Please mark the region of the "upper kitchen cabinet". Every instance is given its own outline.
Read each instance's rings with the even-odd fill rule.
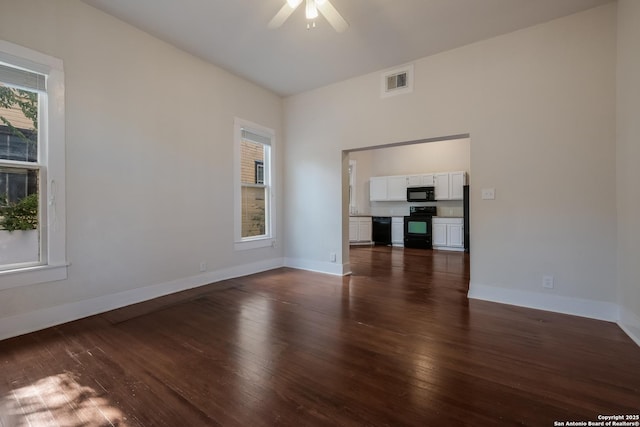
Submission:
[[[463,186],[466,185],[466,173],[462,171],[463,172],[438,173],[434,174],[435,182],[435,194],[436,200],[463,200]]]
[[[386,176],[382,177],[370,177],[370,201],[406,201],[407,177],[405,176]]]
[[[388,192],[387,196],[387,200],[392,201],[407,201],[407,180],[406,176],[388,176],[387,186]]]
[[[466,185],[466,172],[446,172],[444,173],[390,176],[370,177],[370,201],[407,201],[407,188],[416,187],[435,187],[435,200],[463,200],[463,186]]]
[[[430,186],[434,186],[434,174],[422,174],[418,175],[411,175],[406,177],[407,187],[415,187]]]
[[[407,187],[418,187],[423,185],[422,182],[422,175],[411,175],[406,177]]]
[[[370,201],[387,201],[387,177],[370,177]]]
[[[436,200],[450,200],[450,180],[449,173],[434,173],[435,196]]]
[[[450,200],[463,200],[463,188],[466,183],[466,172],[453,172],[449,174],[450,178]]]

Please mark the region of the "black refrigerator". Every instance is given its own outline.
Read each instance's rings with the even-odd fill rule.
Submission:
[[[463,230],[464,236],[464,248],[465,252],[469,253],[469,192],[469,185],[465,185],[463,188],[463,222],[464,226]]]

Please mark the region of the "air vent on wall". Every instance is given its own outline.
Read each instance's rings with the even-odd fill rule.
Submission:
[[[392,75],[387,77],[387,85],[386,87],[387,91],[394,90],[406,87],[407,83],[407,75],[406,71],[401,73]]]
[[[413,66],[412,64],[383,72],[381,83],[381,96],[385,97],[412,92],[413,88]]]

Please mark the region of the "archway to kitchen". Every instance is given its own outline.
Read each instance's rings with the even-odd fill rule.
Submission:
[[[469,185],[472,179],[470,152],[470,134],[459,134],[455,135],[394,143],[342,151],[342,176],[343,252],[345,261],[350,259],[350,245],[371,245],[374,237],[380,242],[380,230],[385,237],[390,227],[394,231],[389,243],[401,247],[403,239],[404,226],[403,222],[404,216],[409,216],[410,206],[424,206],[435,211],[438,218],[453,218],[453,225],[436,225],[436,244],[441,250],[463,250],[464,242],[469,243],[468,209],[465,216],[465,201],[459,192],[460,180],[460,172],[464,172],[465,184]],[[405,189],[395,187],[395,194],[389,194],[387,198],[382,194],[377,193],[378,184],[374,184],[374,194],[371,193],[371,178],[376,176],[383,189],[386,184],[383,177],[395,177],[390,180],[402,187],[402,177],[412,177],[411,184],[417,185],[415,180],[430,179],[431,174],[440,185],[437,190],[443,190],[442,184],[445,182],[454,184],[438,193],[438,201],[428,202],[407,202]],[[461,237],[462,242],[457,239],[461,227],[457,223],[463,224]],[[444,242],[447,237],[453,237],[452,241]],[[445,191],[455,191],[451,195]],[[447,234],[447,227],[452,227]],[[376,224],[371,223],[374,217]]]

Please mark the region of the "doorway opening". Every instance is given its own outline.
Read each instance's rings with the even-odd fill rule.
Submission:
[[[450,173],[464,172],[465,184],[469,184],[472,179],[470,155],[470,134],[460,134],[448,136],[370,146],[343,151],[343,204],[343,261],[346,265],[350,261],[350,245],[372,244],[373,225],[364,224],[376,217],[391,217],[395,222],[395,240],[392,236],[392,245],[402,247],[403,237],[397,238],[398,231],[402,230],[401,219],[408,215],[411,205],[432,206],[439,217],[466,219],[467,231],[470,212],[465,212],[462,196],[446,197],[441,196],[432,202],[408,202],[402,192],[407,190],[402,188],[403,180],[412,179],[412,184],[426,175],[438,176],[438,179],[447,179]],[[394,181],[395,195],[386,199],[378,194],[371,194],[372,188],[376,191],[376,184],[372,187],[371,178],[386,178]],[[452,227],[453,239],[459,239],[460,225]],[[444,228],[438,227],[437,232],[441,233]],[[451,249],[443,245],[442,249]],[[455,240],[457,246],[460,240]]]

